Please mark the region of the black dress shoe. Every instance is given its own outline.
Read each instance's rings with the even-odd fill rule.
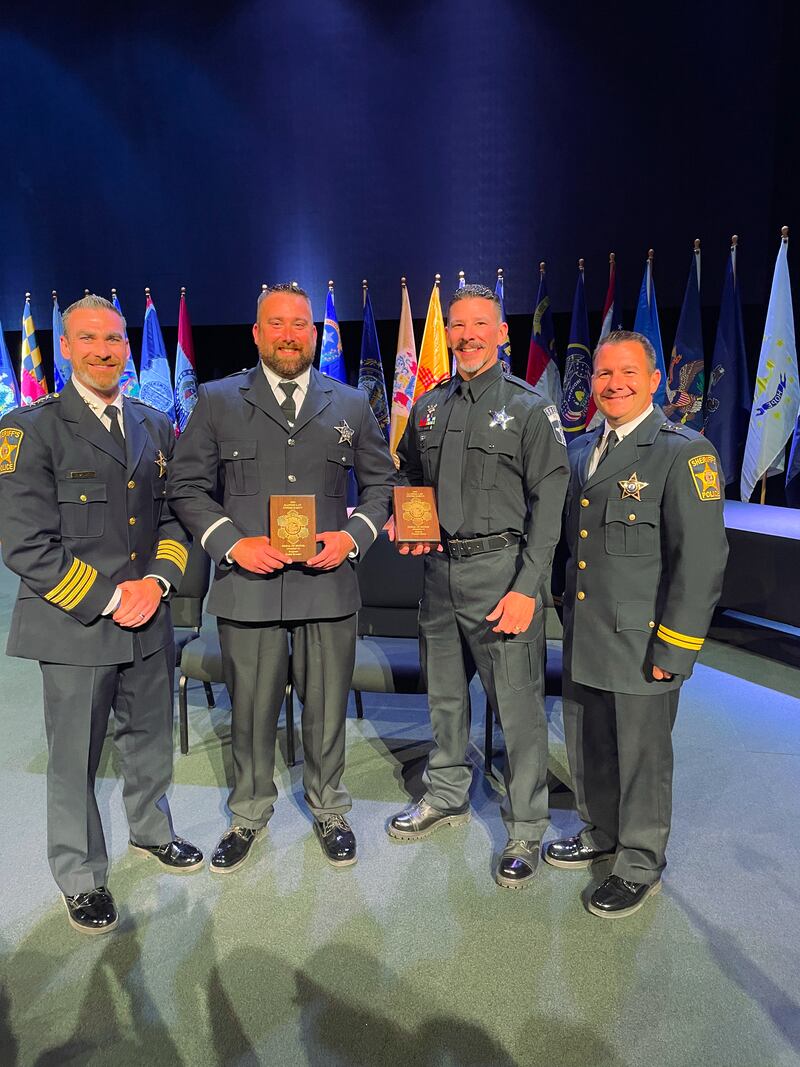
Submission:
[[[221,838],[212,855],[209,867],[211,872],[220,874],[231,873],[241,867],[246,861],[256,837],[261,833],[261,829],[256,830],[239,826],[234,824]]]
[[[133,850],[153,856],[170,871],[174,873],[184,873],[198,870],[203,864],[203,853],[193,845],[180,838],[176,837],[170,842],[161,846],[148,846],[139,844],[131,840],[130,845]]]
[[[435,808],[423,799],[394,816],[390,821],[388,833],[391,838],[405,842],[415,841],[426,837],[442,826],[458,826],[468,823],[471,817],[468,807],[457,811],[442,811]]]
[[[580,836],[552,841],[545,847],[543,858],[549,865],[566,869],[588,868],[594,860],[612,855],[615,850],[601,850],[592,848],[582,843]]]
[[[611,875],[593,892],[587,908],[591,913],[600,917],[615,918],[632,914],[641,908],[648,897],[658,892],[662,886],[660,880],[653,883],[636,883],[625,880],[615,875]]]
[[[98,887],[88,892],[64,897],[70,925],[80,932],[92,935],[108,933],[118,925],[118,915],[111,893],[104,887]]]
[[[520,889],[525,888],[534,877],[538,865],[540,845],[539,841],[519,840],[509,839],[499,861],[495,876],[496,883],[503,888]]]
[[[351,865],[356,862],[356,841],[355,836],[348,822],[341,814],[330,814],[314,820],[314,830],[326,859],[333,865],[338,867]]]

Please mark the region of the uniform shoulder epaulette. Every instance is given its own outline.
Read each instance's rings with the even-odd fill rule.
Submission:
[[[46,405],[59,399],[61,393],[57,392],[53,392],[41,397],[27,405],[21,405],[17,410],[20,412],[27,412]]]
[[[535,387],[525,380],[511,374],[505,374],[505,380],[518,386],[526,391],[536,395],[536,391]]]
[[[675,423],[669,420],[665,420],[660,427],[660,430],[672,434],[676,434],[686,439],[691,440],[701,439],[702,435],[692,428],[680,423]]]

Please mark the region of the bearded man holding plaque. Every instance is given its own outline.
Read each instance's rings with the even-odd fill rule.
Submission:
[[[497,354],[508,333],[498,298],[485,286],[467,285],[452,296],[448,312],[448,341],[457,363],[458,375],[418,398],[398,450],[401,475],[409,485],[435,487],[441,543],[402,544],[400,552],[426,553],[424,591],[420,609],[421,654],[426,671],[434,746],[425,771],[426,795],[391,820],[387,831],[396,841],[418,841],[441,827],[468,822],[471,767],[466,757],[470,723],[469,683],[476,670],[502,726],[506,742],[505,795],[501,808],[509,839],[496,867],[495,880],[503,888],[525,888],[536,872],[541,837],[548,823],[547,742],[543,679],[544,613],[539,593],[549,576],[569,474],[565,440],[556,407],[542,405],[527,382],[503,373]]]
[[[217,564],[207,607],[217,618],[226,684],[231,698],[234,780],[228,803],[233,820],[212,855],[210,870],[223,875],[242,866],[272,815],[275,800],[274,763],[277,724],[287,678],[291,635],[294,676],[303,682],[304,789],[324,855],[336,867],[356,861],[356,839],[345,816],[352,801],[342,782],[345,754],[345,716],[354,662],[359,591],[352,561],[368,550],[389,514],[396,469],[364,392],[322,375],[312,367],[316,335],[309,295],[294,283],[267,287],[259,297],[253,334],[260,356],[259,366],[199,387],[197,405],[178,443],[167,488],[172,508]],[[348,476],[352,470],[360,488],[359,504],[348,519],[346,504]]]

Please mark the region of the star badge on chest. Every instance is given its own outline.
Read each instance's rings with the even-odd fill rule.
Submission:
[[[514,420],[514,416],[508,415],[504,407],[498,411],[490,410],[490,428],[494,428],[500,426],[502,430],[506,430],[510,422]]]
[[[354,433],[354,429],[350,427],[345,419],[343,419],[340,425],[336,425],[334,428],[340,435],[338,443],[341,444],[345,443],[352,446],[352,441]]]
[[[155,462],[158,468],[158,474],[159,478],[165,477],[167,470],[167,461],[162,451],[159,449],[156,455]]]
[[[649,485],[649,483],[638,480],[637,472],[633,472],[627,479],[620,480],[618,484],[621,490],[621,499],[632,498],[641,501],[641,491]]]

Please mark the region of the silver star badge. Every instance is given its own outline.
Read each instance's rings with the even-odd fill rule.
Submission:
[[[345,443],[352,446],[352,439],[355,431],[350,427],[345,419],[343,419],[340,425],[336,425],[334,428],[340,435],[339,444]]]
[[[159,478],[163,478],[167,472],[167,463],[166,458],[161,450],[158,450],[155,461],[157,465]]]
[[[513,421],[514,417],[507,414],[505,408],[498,411],[490,410],[490,429],[499,426],[504,430],[505,430],[510,422]]]

